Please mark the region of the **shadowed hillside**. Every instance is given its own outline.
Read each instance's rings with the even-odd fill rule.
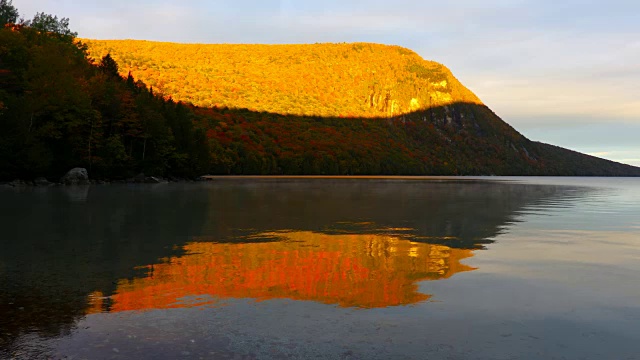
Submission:
[[[431,108],[389,118],[306,117],[265,113],[234,109],[193,109],[196,113],[205,115],[210,119],[208,137],[214,140],[212,174],[271,174],[370,175],[374,174],[395,175],[533,175],[640,176],[640,168],[622,164],[531,141],[520,134],[485,106],[471,103],[454,103],[449,105]]]

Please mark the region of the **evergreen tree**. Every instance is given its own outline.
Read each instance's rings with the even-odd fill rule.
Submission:
[[[111,56],[110,54],[106,54],[102,59],[99,66],[102,70],[106,74],[110,76],[119,77],[119,70],[118,66],[116,62]]]
[[[0,26],[4,26],[5,24],[14,23],[17,21],[19,15],[18,11],[12,4],[12,0],[0,0]]]
[[[128,74],[126,81],[127,86],[131,89],[134,90],[136,89],[135,81],[131,73],[131,71],[129,71]]]

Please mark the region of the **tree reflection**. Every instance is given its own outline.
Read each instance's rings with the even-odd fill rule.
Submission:
[[[77,320],[88,313],[210,304],[220,298],[285,298],[364,308],[410,304],[426,300],[429,296],[418,291],[418,281],[444,279],[456,273],[473,269],[459,262],[488,244],[537,206],[568,206],[586,196],[587,188],[470,181],[319,180],[245,181],[235,179],[197,185],[120,186],[86,187],[80,201],[65,188],[1,191],[0,223],[4,239],[0,262],[0,349],[12,349],[16,341],[31,333],[54,338],[72,330]]]
[[[196,242],[185,245],[186,256],[174,257],[163,263],[149,266],[149,277],[121,281],[112,300],[111,311],[141,310],[180,307],[212,303],[206,298],[252,298],[262,300],[285,298],[297,300],[310,300],[347,307],[371,308],[412,304],[428,299],[429,295],[418,292],[417,281],[444,279],[458,272],[474,270],[459,261],[472,255],[471,250],[454,249],[446,246],[414,242],[396,237],[383,235],[337,235],[300,231],[257,234],[263,237],[278,236],[282,241],[254,243],[226,243]],[[180,300],[189,297],[201,299],[193,303]]]

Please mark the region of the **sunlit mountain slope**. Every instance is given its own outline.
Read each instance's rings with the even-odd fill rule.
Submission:
[[[121,74],[127,77],[129,70],[133,76],[176,100],[189,102],[197,106],[224,106],[285,114],[305,115],[370,117],[391,116],[427,108],[462,102],[480,104],[480,100],[460,83],[445,66],[422,58],[413,51],[401,47],[367,43],[290,45],[239,45],[221,44],[217,45],[165,43],[127,40],[104,41],[100,40],[83,40],[89,47],[90,56],[98,60],[109,52],[120,66]]]

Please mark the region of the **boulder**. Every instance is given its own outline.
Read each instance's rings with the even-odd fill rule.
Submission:
[[[27,182],[26,184],[24,181],[16,179],[12,181],[7,184],[8,185],[12,187],[20,187],[27,186]]]
[[[66,185],[80,185],[89,183],[88,171],[84,168],[74,168],[69,171],[61,178],[60,182]]]
[[[151,184],[155,184],[162,183],[162,180],[159,178],[151,176],[147,177],[145,177],[144,182],[145,183]]]
[[[49,186],[53,184],[47,180],[47,179],[43,177],[38,177],[40,178],[36,178],[33,182],[35,186]]]
[[[185,179],[177,177],[171,176],[167,179],[171,182],[184,182],[185,180]]]
[[[135,176],[126,180],[127,183],[144,183],[146,179],[146,177],[144,173],[140,173]]]

